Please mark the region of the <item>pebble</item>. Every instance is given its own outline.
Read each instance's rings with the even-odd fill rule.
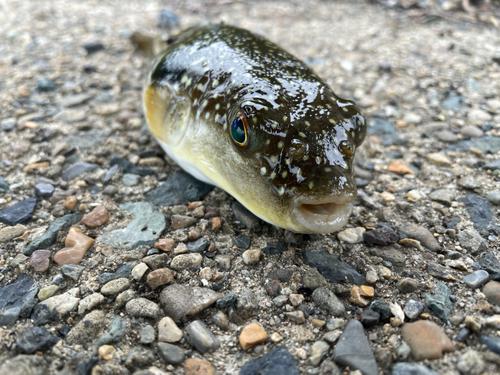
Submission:
[[[489,350],[499,355],[500,355],[500,338],[491,336],[483,336],[485,335],[481,336],[481,342],[482,344],[487,346]]]
[[[238,296],[235,294],[229,294],[220,298],[216,301],[216,306],[219,308],[225,308],[233,306],[237,301],[238,300]]]
[[[483,122],[489,121],[493,118],[492,117],[489,113],[483,110],[479,109],[472,109],[468,114],[468,119],[473,123],[482,125]]]
[[[457,367],[461,374],[475,375],[480,375],[484,370],[486,365],[480,354],[476,350],[468,349],[465,353],[461,354],[457,363]]]
[[[48,330],[44,328],[40,327],[29,327],[16,339],[17,345],[21,352],[29,354],[32,354],[39,351],[46,351],[52,348],[60,339],[50,334]]]
[[[234,201],[232,207],[233,212],[236,218],[236,220],[240,221],[243,227],[253,230],[255,232],[261,231],[261,227],[260,220],[242,205],[238,201]]]
[[[307,268],[302,278],[303,287],[308,290],[313,291],[319,287],[325,286],[327,285],[327,281],[326,280],[319,272],[316,268]]]
[[[24,318],[29,317],[36,302],[35,296],[36,297],[38,290],[38,283],[29,275],[21,273],[16,280],[0,289],[0,326],[9,326],[14,324],[18,318]]]
[[[199,275],[202,280],[204,279],[205,280],[210,281],[212,278],[212,271],[210,267],[205,267],[201,269]]]
[[[369,245],[375,245],[386,246],[397,242],[399,238],[395,231],[389,227],[382,227],[364,233],[363,237],[365,242]]]
[[[408,374],[415,375],[439,375],[439,373],[435,371],[430,369],[424,365],[412,363],[407,363],[401,362],[403,363],[398,363],[393,367],[391,375],[410,375]]]
[[[75,208],[77,201],[75,196],[70,196],[66,198],[63,204],[63,208],[64,207],[69,210],[73,210]]]
[[[499,206],[500,204],[500,190],[492,190],[494,191],[490,191],[486,196],[486,199],[491,203],[497,206]]]
[[[129,315],[133,317],[138,317],[151,318],[156,319],[161,313],[158,304],[145,298],[134,298],[126,303],[126,310]]]
[[[167,317],[162,318],[158,324],[158,341],[172,343],[177,342],[181,340],[183,336],[182,332],[171,318],[167,316]]]
[[[284,346],[279,346],[269,351],[264,357],[249,360],[240,369],[239,375],[253,375],[257,374],[268,375],[272,374],[277,375],[299,375],[301,373],[295,359]]]
[[[486,242],[476,230],[472,228],[469,228],[458,233],[457,237],[459,241],[462,248],[466,249],[470,253],[474,255],[487,250],[488,246]]]
[[[379,313],[380,315],[380,320],[383,322],[387,321],[392,316],[392,312],[391,311],[390,306],[386,301],[378,299],[380,300],[378,300],[373,301],[370,305],[370,309]]]
[[[364,332],[363,326],[358,320],[351,320],[346,326],[340,338],[334,348],[333,353],[333,359],[337,362],[343,365],[348,366],[352,369],[359,370],[365,375],[378,375],[377,363]]]
[[[435,290],[431,294],[427,293],[423,295],[427,307],[431,312],[431,313],[439,318],[444,322],[448,321],[450,313],[453,308],[453,304],[450,298],[451,296],[451,290],[445,285],[441,283],[437,283]]]
[[[157,345],[160,357],[168,364],[176,365],[180,364],[184,361],[185,357],[184,351],[180,348],[178,346],[163,342],[158,342]]]
[[[110,281],[101,288],[101,293],[106,296],[115,295],[129,288],[130,286],[130,281],[126,278],[117,278],[119,279],[112,280]]]
[[[345,308],[343,304],[333,292],[325,287],[320,287],[315,290],[312,295],[312,298],[317,305],[322,309],[327,311],[330,314],[334,316],[339,316],[344,314]]]
[[[92,341],[98,337],[105,325],[105,317],[104,313],[100,310],[94,310],[87,314],[81,321],[76,324],[66,336],[65,339],[66,343],[71,344],[83,344]]]
[[[143,168],[139,167],[132,163],[128,160],[115,155],[111,158],[110,162],[110,166],[118,165],[122,170],[124,174],[130,174],[138,176],[143,176],[154,175],[155,173],[154,171],[148,168]]]
[[[356,304],[360,306],[367,306],[369,303],[366,299],[361,296],[360,292],[360,288],[358,286],[354,286],[349,289],[351,294],[349,301]]]
[[[319,365],[319,364],[323,358],[328,352],[330,348],[329,344],[325,341],[319,340],[320,341],[316,341],[312,346],[311,344],[309,355],[310,353],[310,361],[311,365],[315,367]]]
[[[210,245],[209,241],[202,237],[195,241],[189,242],[188,241],[187,247],[189,252],[192,253],[201,253],[207,250]]]
[[[104,224],[108,221],[109,215],[107,210],[104,206],[100,205],[96,207],[89,213],[82,218],[81,223],[82,224],[89,228],[95,228]]]
[[[233,239],[233,245],[241,249],[248,249],[250,246],[251,241],[249,236],[244,235],[240,235],[234,238]]]
[[[140,337],[141,344],[145,344],[147,345],[153,343],[155,340],[155,330],[151,325],[147,324],[146,325],[142,327]]]
[[[193,347],[201,353],[204,354],[208,352],[212,352],[218,349],[220,345],[219,341],[217,339],[214,335],[206,326],[203,322],[199,320],[195,320],[188,325],[185,329],[185,333],[186,341]]]
[[[172,206],[176,205],[187,204],[190,202],[202,200],[204,196],[214,188],[213,186],[202,182],[196,179],[190,175],[184,172],[178,172],[168,177],[164,184],[152,190],[146,194],[146,197],[149,201],[158,206]]]
[[[54,256],[53,260],[60,265],[68,264],[72,264],[76,265],[82,260],[86,253],[94,243],[94,239],[83,234],[82,230],[73,226],[69,231],[65,241],[65,247],[57,252]]]
[[[366,274],[366,282],[369,284],[375,284],[379,279],[377,272],[374,270],[368,270]]]
[[[173,239],[169,238],[165,238],[163,239],[159,239],[157,243],[154,244],[155,248],[163,251],[168,252],[172,251],[174,248],[175,242]]]
[[[53,185],[44,183],[40,183],[35,185],[35,196],[44,199],[49,199],[52,195],[53,194],[55,189]]]
[[[365,233],[366,229],[363,227],[357,227],[355,228],[348,228],[344,230],[339,232],[337,235],[339,240],[349,243],[353,244],[355,243],[359,243],[363,242],[363,234]]]
[[[49,365],[46,361],[43,356],[31,355],[26,355],[20,354],[10,359],[6,359],[0,366],[0,372],[4,374],[21,375],[36,375],[45,374],[46,370]]]
[[[188,216],[180,215],[172,215],[171,221],[173,230],[174,229],[180,229],[191,226],[196,224],[197,220],[196,218]]]
[[[469,288],[474,289],[478,288],[485,284],[489,279],[489,275],[487,271],[482,270],[479,270],[467,275],[463,278],[463,281]]]
[[[419,284],[417,280],[410,278],[404,278],[398,282],[397,287],[401,292],[407,294],[412,293],[418,290],[419,288]]]
[[[212,231],[216,231],[220,229],[222,225],[221,218],[219,217],[213,217],[212,222]],[[205,217],[207,216],[206,214]]]
[[[474,228],[479,231],[498,229],[498,225],[496,223],[495,215],[492,210],[492,206],[490,202],[484,198],[473,194],[469,194],[464,198],[462,200],[470,216],[470,218],[474,225]]]
[[[128,370],[130,370],[130,373],[134,373],[136,374],[140,372],[136,370],[150,366],[156,359],[152,351],[152,350],[140,347],[135,347],[129,351],[124,363]],[[123,361],[123,356],[121,360]]]
[[[105,301],[105,297],[100,293],[94,293],[86,297],[81,300],[78,306],[78,314],[81,315],[87,311],[91,311],[95,307],[99,305]]]
[[[37,197],[31,197],[6,208],[0,209],[0,222],[4,223],[11,226],[14,226],[18,224],[25,224],[30,221],[37,202]]]
[[[153,271],[148,274],[147,278],[147,282],[153,291],[154,290],[160,286],[161,286],[174,282],[174,277],[171,271],[167,268],[161,268]]]
[[[230,326],[228,317],[221,311],[217,311],[212,317],[214,324],[218,327],[223,330],[229,330]]]
[[[124,335],[126,331],[127,327],[127,323],[120,315],[115,315],[112,320],[108,331],[100,337],[97,343],[97,346],[114,343],[115,342],[119,342]]]
[[[103,345],[99,347],[98,352],[101,358],[107,361],[111,360],[116,352],[116,350],[113,346],[109,345]]]
[[[70,166],[65,170],[63,171],[62,175],[62,179],[65,181],[72,181],[83,174],[95,171],[99,168],[99,165],[91,163],[82,162],[78,162]]]
[[[451,163],[450,159],[444,153],[440,152],[434,152],[436,153],[431,153],[427,154],[427,160],[428,160],[433,163],[439,165],[450,165]]]
[[[37,295],[38,298],[40,302],[45,300],[48,298],[52,297],[59,289],[60,288],[56,285],[50,285],[40,289],[40,290]]]
[[[191,268],[196,269],[200,268],[203,260],[203,255],[196,253],[191,253],[189,254],[181,254],[174,257],[171,262],[170,267],[178,271],[180,271]]]
[[[297,324],[303,324],[306,320],[305,316],[303,311],[292,311],[290,312],[285,312],[284,315],[293,322]]]
[[[290,303],[295,307],[299,306],[304,300],[306,298],[301,294],[290,294],[289,297]]]
[[[306,264],[317,269],[324,277],[335,283],[351,283],[359,285],[363,284],[364,280],[363,276],[361,275],[353,268],[345,262],[340,260],[337,256],[324,251],[304,250],[303,254]]]
[[[370,328],[375,326],[379,323],[380,319],[380,314],[377,312],[371,309],[366,309],[362,312],[361,316],[360,321],[365,328]]]
[[[407,223],[397,228],[402,232],[411,238],[417,240],[424,246],[430,250],[435,252],[441,250],[441,246],[430,232],[426,229],[418,225],[411,223]]]
[[[265,342],[268,336],[266,332],[260,325],[255,323],[252,323],[245,326],[242,330],[240,334],[239,339],[240,344],[244,350],[246,350],[257,345]]]
[[[23,225],[21,224],[17,224],[17,225],[9,227],[4,228],[0,230],[0,242],[7,242],[13,239],[22,235],[26,232],[27,228]]]
[[[83,215],[82,213],[78,212],[71,214],[65,215],[56,219],[50,224],[48,228],[43,235],[39,236],[35,238],[28,244],[23,252],[24,255],[30,255],[36,250],[50,247],[52,245],[56,242],[57,236],[60,231],[68,231],[70,227],[80,221]]]
[[[83,44],[83,47],[86,51],[89,54],[100,51],[105,49],[105,48],[101,41],[97,40],[89,42]]]
[[[444,189],[439,189],[434,191],[428,196],[431,200],[446,204],[451,206],[451,204],[455,201],[456,197],[456,193],[454,190]]]
[[[85,269],[85,267],[70,264],[66,264],[62,266],[61,267],[61,272],[66,276],[76,281],[78,281],[80,277]]]
[[[57,320],[74,310],[77,306],[80,300],[77,296],[79,295],[79,288],[73,288],[67,292],[56,296],[53,296],[37,304],[34,309],[31,318],[34,319],[36,325],[43,325],[53,320]]]
[[[388,166],[387,171],[402,175],[410,174],[414,175],[415,173],[412,169],[408,167],[404,164],[396,160],[391,162]]]
[[[159,20],[157,26],[158,28],[163,29],[169,30],[176,27],[179,27],[179,19],[177,15],[173,12],[170,10],[166,8],[161,8],[160,13]]]
[[[444,130],[434,133],[434,134],[438,139],[444,142],[449,143],[454,143],[458,142],[459,139],[456,134],[448,130]]]
[[[104,233],[101,239],[102,243],[109,246],[126,250],[130,250],[142,245],[152,246],[159,239],[160,235],[166,227],[166,223],[164,214],[160,212],[152,205],[146,202],[129,202],[119,206],[121,210],[126,210],[134,215],[134,219],[130,222],[126,228],[119,229]]]
[[[490,281],[484,286],[482,291],[485,296],[489,302],[495,305],[500,305],[500,282],[494,281]]]
[[[115,305],[118,307],[124,306],[126,303],[135,298],[135,291],[131,289],[128,289],[118,295],[115,300]]]
[[[137,264],[132,270],[131,274],[135,281],[136,280],[137,281],[141,280],[143,276],[148,269],[148,267],[146,264],[141,262],[142,263]]]
[[[215,371],[212,366],[208,361],[201,359],[194,358],[190,358],[185,361],[184,366],[184,375],[215,375]]]
[[[211,305],[221,297],[221,294],[207,288],[194,287],[178,284],[173,284],[166,287],[160,294],[160,304],[168,317],[169,315],[173,320],[178,320],[185,316],[196,315]]]
[[[282,255],[287,249],[286,245],[282,242],[276,242],[275,244],[271,244],[267,243],[267,245],[261,249],[264,254],[271,255]]]
[[[6,118],[0,121],[0,126],[2,130],[8,132],[8,131],[12,131],[15,128],[16,124],[16,119],[14,118]]]
[[[30,266],[33,267],[36,272],[44,272],[49,268],[51,251],[49,250],[37,250],[32,253],[30,260]]]
[[[437,359],[442,357],[444,352],[450,352],[454,350],[454,346],[449,338],[437,324],[431,321],[422,320],[412,323],[406,323],[403,327],[401,332],[403,339],[407,342],[411,349],[413,357],[417,360],[430,359]]]
[[[404,313],[409,320],[414,320],[418,318],[422,312],[425,307],[425,304],[421,302],[410,299],[406,302],[404,310],[403,309]]]
[[[473,176],[469,175],[459,178],[458,185],[461,187],[468,190],[473,190],[477,189],[481,187],[481,183],[476,180]]]
[[[257,249],[253,250],[246,250],[242,255],[243,262],[248,265],[254,265],[258,263],[262,255],[262,251],[260,249]]]

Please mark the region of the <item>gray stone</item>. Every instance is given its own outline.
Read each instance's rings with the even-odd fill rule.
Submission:
[[[99,165],[91,163],[82,162],[78,162],[70,166],[63,172],[62,176],[63,180],[67,181],[71,181],[83,174],[85,173],[92,172],[98,169]]]
[[[155,174],[153,170],[146,168],[139,167],[135,165],[129,161],[123,158],[119,157],[115,155],[116,156],[113,156],[110,162],[110,166],[118,165],[122,170],[124,174],[130,174],[142,176],[153,175]]]
[[[35,196],[40,197],[43,199],[49,199],[52,195],[53,194],[55,189],[53,185],[52,184],[44,183],[40,183],[36,185],[35,186]]]
[[[0,193],[1,191],[1,190],[6,191],[10,190],[9,189],[9,186],[5,180],[1,175],[0,177]]]
[[[122,292],[130,287],[130,281],[126,278],[119,278],[110,281],[103,286],[100,291],[102,295],[109,296],[116,295]]]
[[[467,126],[463,126],[460,130],[460,133],[466,136],[467,137],[474,138],[478,138],[483,136],[484,134],[482,130],[479,127],[471,125],[465,125]]]
[[[16,123],[16,119],[14,118],[7,118],[0,121],[0,128],[4,131],[8,132],[13,130],[15,127]]]
[[[122,178],[122,181],[125,186],[135,186],[139,184],[140,182],[140,178],[142,178],[138,175],[129,173],[125,173]]]
[[[414,363],[407,363],[403,362],[401,363],[397,363],[393,368],[391,375],[441,375],[435,371],[430,369],[423,365]]]
[[[20,224],[25,224],[30,221],[37,202],[37,197],[32,197],[18,202],[11,206],[1,209],[0,210],[0,222],[13,226]]]
[[[391,309],[389,303],[383,300],[379,299],[373,301],[370,305],[370,309],[380,314],[380,321],[385,322],[389,320],[392,315]]]
[[[264,356],[260,358],[247,361],[240,369],[239,375],[254,375],[258,374],[263,375],[297,375],[302,374],[300,370],[293,355],[289,353],[287,349],[283,346],[280,346],[270,351]]]
[[[240,221],[243,227],[253,230],[255,232],[260,232],[261,228],[260,220],[240,203],[237,201],[235,201],[232,206],[233,213],[235,214],[236,220]]]
[[[463,281],[466,285],[472,289],[475,289],[480,287],[486,283],[489,279],[489,275],[487,271],[482,270],[478,270],[466,276],[463,279]]]
[[[453,304],[450,298],[451,296],[451,290],[445,285],[441,283],[436,283],[436,288],[431,294],[426,292],[423,296],[425,299],[426,306],[430,310],[432,314],[436,316],[446,323],[453,308]]]
[[[149,201],[158,206],[169,206],[186,204],[190,202],[201,200],[205,195],[213,189],[213,186],[204,183],[184,172],[178,172],[166,180],[164,184],[146,194],[146,197]]]
[[[411,223],[407,223],[400,227],[399,226],[399,230],[410,238],[417,240],[424,246],[430,250],[435,252],[441,250],[441,246],[430,232],[426,229],[418,225]]]
[[[329,344],[325,341],[319,340],[320,341],[316,341],[312,346],[311,344],[310,353],[310,361],[311,365],[315,367],[318,366],[324,356],[326,355],[330,348]]]
[[[325,287],[319,287],[313,292],[312,297],[315,303],[322,309],[326,310],[327,313],[335,316],[339,316],[345,313],[345,308],[343,304],[333,292]]]
[[[469,194],[464,198],[462,200],[470,216],[470,218],[474,225],[474,228],[480,232],[485,234],[489,231],[492,231],[496,233],[499,231],[498,224],[495,218],[496,215],[493,212],[491,203],[487,200],[479,196],[473,194]]]
[[[396,249],[388,246],[389,247],[374,247],[369,250],[370,254],[375,256],[380,257],[386,261],[391,262],[394,267],[398,270],[403,270],[405,266],[406,262],[406,256],[403,252]]]
[[[486,195],[486,198],[489,202],[493,204],[493,205],[500,206],[500,190],[493,190]]]
[[[150,269],[154,270],[162,268],[165,268],[169,259],[169,258],[168,254],[162,253],[164,254],[154,254],[149,256],[143,257],[142,262],[146,264]]]
[[[481,183],[475,179],[472,175],[467,175],[459,179],[458,184],[461,187],[468,190],[473,190],[478,189],[481,187]]]
[[[120,229],[105,233],[102,237],[101,242],[112,247],[128,250],[144,245],[153,245],[159,238],[166,226],[165,216],[149,203],[145,202],[130,202],[120,205],[120,209],[131,212],[134,216],[134,218],[125,229]]]
[[[30,255],[36,250],[43,248],[47,248],[54,244],[56,240],[59,231],[68,231],[71,226],[76,223],[80,221],[84,214],[80,212],[75,213],[66,215],[62,217],[55,219],[49,226],[49,227],[43,235],[37,237],[30,242],[23,252],[24,255]]]
[[[171,344],[162,342],[157,343],[158,352],[161,358],[168,364],[176,365],[180,364],[184,361],[185,357],[184,351],[176,345]]]
[[[93,94],[82,93],[81,94],[77,94],[63,97],[60,102],[59,104],[63,107],[71,107],[79,105],[87,101],[93,97]]]
[[[396,243],[399,239],[397,235],[394,230],[389,227],[381,227],[374,230],[368,231],[363,234],[364,241],[370,245],[378,245],[385,246]]]
[[[316,268],[308,268],[304,274],[302,279],[303,285],[303,287],[311,291],[313,291],[316,289],[327,285],[327,281],[326,280],[319,272]]]
[[[480,375],[485,369],[486,365],[479,352],[469,348],[466,352],[461,354],[457,363],[457,368],[461,374],[468,375]]]
[[[155,329],[151,325],[147,324],[142,328],[141,332],[140,341],[141,339],[141,344],[150,344],[154,342],[155,340]]]
[[[28,354],[32,354],[38,351],[44,351],[49,349],[53,347],[60,339],[50,334],[45,328],[39,327],[30,327],[23,332],[17,339],[17,345],[21,351]]]
[[[133,317],[156,318],[160,316],[161,312],[159,307],[156,303],[145,298],[136,298],[131,300],[126,303],[126,310],[129,315]]]
[[[111,344],[117,342],[119,342],[124,335],[126,331],[127,325],[126,321],[118,315],[115,315],[112,320],[108,332],[101,336],[98,341],[97,346],[98,347],[102,345]]]
[[[196,253],[190,254],[181,254],[174,257],[171,262],[170,267],[178,271],[180,271],[191,268],[192,269],[200,269],[203,259],[203,255]]]
[[[105,317],[104,313],[100,310],[94,310],[86,315],[80,322],[75,325],[65,337],[65,341],[70,345],[79,344],[81,345],[92,341],[98,337],[105,324]]]
[[[442,130],[434,133],[435,136],[440,140],[447,143],[454,143],[458,142],[459,139],[458,139],[457,135],[452,132],[448,130]]]
[[[15,375],[48,375],[47,369],[49,365],[46,361],[43,356],[33,355],[21,355],[16,356],[13,358],[5,360],[0,366],[0,373],[4,374]]]
[[[408,300],[403,311],[409,320],[416,320],[420,315],[425,307],[425,304],[421,302],[413,300]]]
[[[455,201],[456,195],[457,195],[455,190],[447,189],[440,189],[432,192],[429,196],[431,200],[450,205]]]
[[[18,318],[24,318],[29,317],[33,308],[37,302],[36,297],[38,290],[38,284],[31,276],[24,274],[20,274],[16,280],[10,284],[3,287],[0,291],[0,326],[9,326],[14,324]]]
[[[208,352],[212,352],[218,349],[220,345],[219,341],[201,320],[196,320],[191,323],[185,328],[185,333],[186,341],[193,347],[201,353],[204,354]]]
[[[113,165],[107,170],[103,178],[103,183],[106,184],[110,181],[118,171],[121,168],[117,165]]]
[[[153,362],[155,361],[155,357],[152,350],[144,348],[139,347],[135,347],[130,350],[125,361],[125,366],[130,370],[135,373],[136,370],[143,368],[150,367]]]
[[[472,228],[459,232],[458,236],[457,236],[461,246],[467,250],[472,254],[475,255],[486,250],[487,250],[488,246],[486,242],[476,230]]]
[[[365,375],[378,375],[377,363],[371,349],[367,338],[366,338],[362,324],[356,320],[351,320],[346,326],[333,351],[333,359],[337,362],[343,365],[348,366],[352,369],[359,370]]]
[[[56,86],[53,80],[45,78],[39,78],[37,82],[37,88],[39,91],[46,92],[53,91],[55,90]]]
[[[35,325],[43,325],[53,321],[59,321],[64,316],[76,308],[80,300],[77,296],[79,293],[79,288],[74,288],[65,293],[48,298],[36,305],[31,316],[34,321]]]
[[[180,319],[185,316],[194,315],[202,311],[218,300],[221,296],[221,294],[207,288],[194,287],[178,284],[172,284],[165,288],[160,295],[160,303],[167,316],[171,317],[174,321]]]
[[[303,253],[304,259],[309,266],[317,268],[320,273],[326,278],[336,283],[351,283],[359,285],[363,284],[364,280],[363,276],[361,275],[353,268],[345,262],[341,261],[337,256],[324,251],[305,250]]]
[[[67,264],[62,266],[61,267],[61,272],[66,276],[76,281],[78,281],[81,276],[86,267],[68,264]]]
[[[210,243],[204,238],[202,237],[198,239],[198,240],[190,242],[189,241],[187,245],[189,252],[194,253],[201,253],[207,250],[210,245]]]
[[[169,30],[176,27],[179,27],[179,19],[177,15],[170,10],[166,8],[162,8],[160,12],[159,20],[157,26],[159,27],[157,28]]]

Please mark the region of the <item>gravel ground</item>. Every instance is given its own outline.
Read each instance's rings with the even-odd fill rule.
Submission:
[[[500,273],[499,248],[500,162],[500,34],[491,23],[452,22],[434,18],[433,22],[417,23],[406,11],[366,2],[310,2],[171,1],[160,25],[162,2],[97,1],[1,2],[0,10],[0,372],[7,374],[342,374],[494,374],[500,372]],[[265,36],[306,61],[341,96],[357,101],[367,117],[370,132],[356,157],[358,193],[354,211],[345,230],[329,235],[297,235],[258,221],[224,192],[193,180],[167,159],[145,128],[141,104],[142,85],[152,61],[135,50],[129,39],[134,30],[148,34],[169,33],[207,21],[231,23]]]

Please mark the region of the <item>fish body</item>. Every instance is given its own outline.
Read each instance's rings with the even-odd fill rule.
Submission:
[[[355,149],[361,145],[366,133],[366,121],[353,101],[342,99],[304,63],[273,43],[248,31],[228,25],[208,25],[186,30],[156,60],[149,76],[144,92],[144,104],[147,121],[152,132],[169,156],[194,177],[224,189],[258,217],[277,226],[299,233],[330,233],[344,226],[352,210],[352,202],[357,194],[353,176],[353,161]]]

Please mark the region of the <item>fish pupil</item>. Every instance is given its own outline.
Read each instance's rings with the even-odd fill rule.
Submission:
[[[234,140],[239,144],[244,144],[246,139],[245,127],[242,118],[238,116],[234,120],[231,125],[231,135]]]

